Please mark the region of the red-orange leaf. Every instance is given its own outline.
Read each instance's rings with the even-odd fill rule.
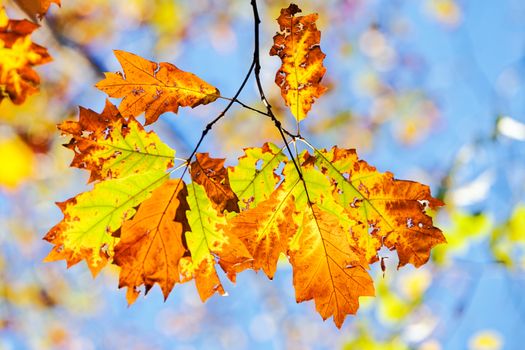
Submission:
[[[221,158],[210,158],[208,153],[197,153],[195,162],[191,163],[190,172],[193,181],[203,186],[207,194],[214,206],[219,212],[223,212],[225,210],[239,212],[238,199],[230,186],[227,169],[224,166],[225,159]]]
[[[146,111],[146,124],[150,124],[156,121],[160,115],[166,112],[172,112],[177,113],[179,106],[186,107],[186,106],[195,107],[201,104],[207,104],[216,100],[220,95],[220,91],[195,75],[181,70],[169,63],[164,62],[160,63],[153,62],[131,53],[115,50],[115,55],[123,68],[124,74],[118,73],[105,73],[105,79],[96,84],[97,88],[107,93],[110,97],[123,98],[118,110],[125,116],[137,116]]]
[[[186,251],[182,241],[183,234],[188,228],[186,212],[189,208],[186,199],[187,194],[186,185],[180,180],[169,180],[153,192],[150,198],[141,204],[132,220],[126,221],[121,228],[120,242],[115,246],[114,263],[121,267],[119,283],[119,287],[128,287],[127,296],[128,303],[132,304],[139,294],[138,287],[144,283],[146,292],[157,282],[161,288],[166,299],[176,282],[180,282],[179,271],[179,262]]]
[[[298,122],[305,118],[316,98],[320,97],[326,90],[320,83],[325,73],[326,69],[323,65],[324,54],[319,47],[321,34],[316,26],[317,14],[311,14],[304,16],[294,16],[301,11],[297,5],[292,4],[287,8],[281,10],[281,14],[277,20],[280,27],[280,32],[274,36],[274,44],[269,54],[281,57],[282,64],[276,75],[275,82],[281,89],[282,96]]]
[[[43,64],[52,60],[45,48],[33,43],[30,38],[32,32],[40,26],[26,20],[9,20],[4,9],[0,7],[0,103],[4,98],[9,97],[14,104],[22,104],[27,97],[37,92],[40,82],[40,78],[36,72],[31,68],[34,66]]]

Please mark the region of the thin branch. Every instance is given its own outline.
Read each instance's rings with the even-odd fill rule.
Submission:
[[[52,16],[47,16],[45,22],[46,26],[53,37],[61,46],[67,47],[71,48],[81,54],[88,62],[94,73],[99,77],[103,77],[103,73],[107,70],[102,62],[101,62],[93,55],[89,51],[86,46],[82,45],[66,36],[62,32],[57,29],[57,24],[55,20]]]
[[[253,61],[255,66],[254,71],[257,86],[261,99],[267,110],[267,115],[271,118],[279,132],[286,146],[288,152],[298,173],[299,178],[303,184],[309,205],[311,206],[312,202],[299,164],[293,154],[285,135],[285,131],[282,126],[280,121],[275,116],[273,113],[271,104],[268,102],[263,89],[260,77],[260,72],[261,68],[259,50],[259,27],[261,22],[259,14],[256,0],[251,0],[252,10],[253,8],[254,24],[254,50]],[[288,132],[286,132],[293,140],[297,137],[302,137],[299,133],[297,135],[293,135]]]
[[[255,66],[255,62],[252,62],[248,71],[244,78],[244,79],[236,93],[225,108],[215,119],[208,123],[202,132],[201,136],[199,140],[187,160],[189,164],[197,151],[205,137],[212,128],[214,124],[224,117],[225,115],[235,102],[240,94],[244,88]]]

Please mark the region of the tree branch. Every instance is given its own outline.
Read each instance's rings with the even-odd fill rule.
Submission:
[[[300,134],[293,135],[287,131],[282,127],[281,122],[277,119],[273,113],[271,104],[268,101],[265,95],[260,78],[260,71],[261,67],[260,63],[259,46],[260,41],[259,38],[259,27],[261,22],[259,14],[256,0],[251,0],[252,10],[253,8],[254,24],[254,50],[253,61],[255,66],[254,69],[255,78],[260,97],[267,110],[267,115],[271,118],[279,132],[286,146],[288,152],[298,173],[299,178],[303,184],[310,208],[312,203],[300,166],[300,165],[294,156],[286,138],[285,133],[289,135],[294,140],[297,138],[302,138]]]

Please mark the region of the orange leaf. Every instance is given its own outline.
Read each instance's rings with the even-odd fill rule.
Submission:
[[[359,263],[360,258],[350,245],[347,235],[347,228],[343,227],[338,217],[314,204],[311,208],[305,208],[299,217],[302,217],[302,223],[294,240],[297,245],[292,245],[289,254],[291,263],[293,267],[293,282],[295,287],[297,303],[314,299],[317,310],[324,319],[332,316],[337,327],[341,327],[347,314],[355,314],[359,306],[359,296],[374,296],[373,281],[365,269]]]
[[[432,218],[425,213],[425,207],[435,208],[444,205],[441,201],[432,197],[428,186],[415,182],[395,179],[390,172],[381,173],[364,161],[358,159],[355,150],[346,150],[335,147],[329,152],[322,150],[316,152],[317,162],[321,168],[334,179],[334,187],[333,191],[336,198],[347,210],[348,216],[358,223],[351,229],[354,238],[360,241],[360,245],[366,251],[370,262],[377,260],[375,252],[380,246],[381,242],[388,248],[397,250],[399,258],[399,267],[409,263],[419,267],[428,261],[431,248],[438,244],[446,242],[441,230],[433,226]]]
[[[188,106],[193,107],[215,101],[220,95],[220,91],[195,75],[181,70],[169,63],[164,62],[160,63],[153,62],[131,53],[115,50],[115,55],[123,68],[124,74],[118,73],[105,73],[105,79],[96,84],[96,87],[108,94],[110,97],[123,98],[118,110],[125,116],[137,116],[146,111],[146,124],[150,124],[156,121],[161,114],[169,111],[177,113],[179,106],[184,107]]]
[[[220,281],[214,266],[207,260],[202,261],[199,266],[195,266],[191,257],[184,257],[180,263],[180,270],[185,282],[194,279],[197,290],[202,301],[205,301],[213,295],[213,294],[218,293],[221,295],[225,295],[226,293]]]
[[[121,231],[120,241],[115,247],[114,263],[121,267],[119,287],[128,287],[127,298],[129,304],[133,304],[139,293],[137,289],[140,285],[145,284],[146,294],[156,282],[160,285],[166,300],[175,283],[180,282],[179,271],[179,262],[186,250],[183,244],[182,234],[189,228],[186,218],[186,210],[190,210],[186,200],[187,194],[186,186],[182,180],[169,180],[160,187],[153,191],[152,196],[141,204],[132,220],[124,222]]]
[[[317,14],[312,14],[296,17],[295,15],[301,11],[297,5],[292,4],[287,8],[281,10],[281,14],[277,20],[280,27],[280,32],[274,36],[274,44],[270,51],[270,55],[276,55],[281,58],[282,64],[276,75],[275,82],[281,89],[282,96],[298,122],[305,118],[316,98],[320,96],[328,89],[320,84],[326,70],[322,63],[325,55],[319,47],[321,34],[316,26]]]
[[[253,269],[262,269],[271,280],[273,278],[280,253],[287,253],[289,239],[294,235],[297,230],[297,226],[294,222],[292,216],[294,211],[293,196],[280,187],[274,191],[270,198],[262,202],[255,207],[242,212],[229,221],[227,230],[233,235],[237,236],[244,244],[252,255],[254,259],[253,264]]]
[[[232,190],[230,186],[227,169],[224,166],[225,159],[219,158],[210,158],[208,153],[197,153],[195,161],[191,163],[190,172],[193,181],[203,186],[207,194],[214,206],[219,212],[223,212],[224,210],[237,212],[239,211],[238,198]]]
[[[61,4],[60,0],[15,0],[15,1],[23,11],[27,13],[32,19],[37,18],[35,17],[41,18],[45,15],[49,8],[52,3],[56,3],[59,7]]]
[[[0,8],[0,103],[5,97],[9,97],[13,103],[18,105],[23,103],[27,97],[37,92],[40,82],[40,78],[36,72],[31,68],[34,66],[43,64],[52,60],[48,53],[46,48],[33,43],[30,38],[32,32],[39,26],[27,20],[11,20],[7,18],[4,8]]]

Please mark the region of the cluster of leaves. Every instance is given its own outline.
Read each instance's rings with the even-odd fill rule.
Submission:
[[[127,298],[131,305],[136,299],[143,284],[147,293],[157,283],[167,298],[175,284],[194,280],[203,302],[215,293],[225,293],[217,271],[217,264],[231,281],[235,281],[237,273],[247,269],[262,270],[270,279],[274,277],[279,256],[287,256],[293,268],[293,281],[298,302],[313,300],[323,319],[333,317],[335,324],[340,328],[346,316],[357,312],[360,296],[374,296],[373,282],[368,272],[370,265],[378,261],[378,252],[383,246],[398,253],[400,266],[410,263],[419,267],[428,260],[431,248],[445,239],[424,210],[442,205],[440,201],[432,197],[427,186],[411,181],[396,180],[391,173],[381,173],[357,156],[355,150],[341,149],[336,146],[329,150],[315,148],[299,134],[293,135],[282,127],[269,108],[265,114],[272,119],[283,137],[283,148],[269,142],[260,147],[247,148],[236,166],[225,167],[225,159],[211,157],[206,153],[197,153],[198,146],[212,126],[227,110],[206,127],[198,144],[188,159],[182,159],[152,131],[147,132],[136,117],[145,113],[145,125],[154,123],[165,112],[177,112],[178,108],[210,103],[221,97],[219,90],[192,74],[181,70],[169,63],[156,63],[127,52],[115,51],[124,73],[109,73],[96,86],[113,98],[123,98],[118,107],[107,101],[102,114],[81,107],[78,121],[65,121],[58,128],[71,139],[66,146],[75,153],[71,166],[88,170],[93,189],[58,204],[65,218],[46,234],[45,239],[55,245],[46,260],[66,260],[69,267],[85,259],[94,276],[110,262],[120,267],[119,287],[128,287]],[[275,80],[298,123],[306,117],[312,105],[327,89],[320,84],[325,72],[320,44],[320,32],[316,27],[317,15],[296,16],[301,11],[295,4],[281,10],[278,20],[280,31],[275,37],[270,54],[280,56],[282,63]],[[262,99],[266,102],[258,76],[258,47],[253,64]],[[183,173],[175,179],[170,175],[180,169]],[[252,1],[257,22],[256,2]],[[284,135],[292,136],[290,143]]]

